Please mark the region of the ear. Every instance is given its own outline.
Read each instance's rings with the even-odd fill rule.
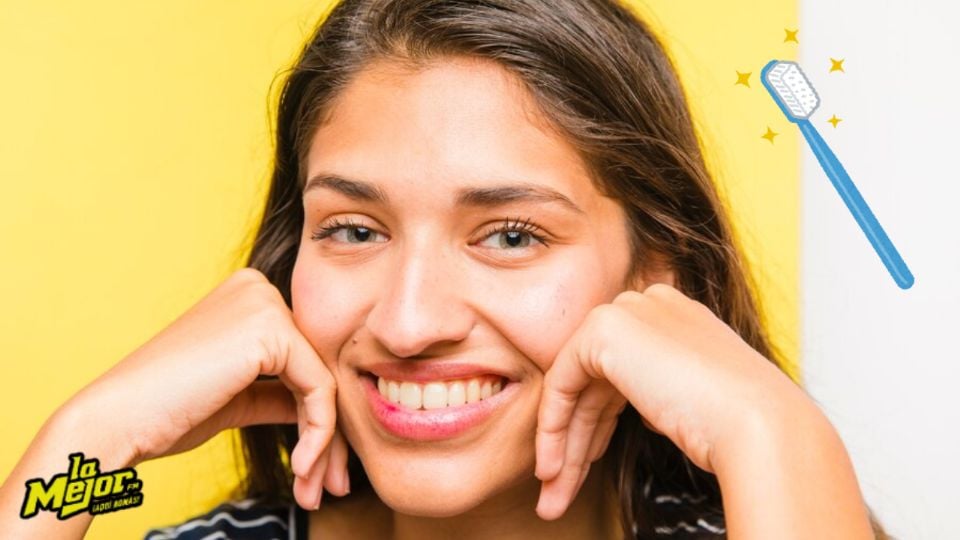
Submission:
[[[663,283],[675,288],[677,287],[676,275],[665,256],[659,253],[652,253],[647,255],[641,269],[635,272],[634,274],[628,281],[627,289],[642,292],[648,287],[655,283]]]

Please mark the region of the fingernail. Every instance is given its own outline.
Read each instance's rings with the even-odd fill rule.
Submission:
[[[343,474],[343,481],[342,483],[345,495],[350,493],[350,482],[348,470],[344,469]]]
[[[314,505],[312,506],[312,510],[318,510],[319,508],[323,493],[323,489],[321,485],[318,491]]]

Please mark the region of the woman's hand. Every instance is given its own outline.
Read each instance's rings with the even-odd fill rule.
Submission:
[[[651,429],[668,437],[696,465],[719,476],[727,517],[728,533],[748,531],[762,537],[782,537],[784,524],[820,503],[851,510],[845,515],[854,531],[870,530],[847,455],[829,423],[798,386],[707,308],[667,284],[653,284],[643,292],[625,291],[611,303],[594,308],[564,346],[545,376],[536,436],[536,476],[544,482],[536,512],[544,519],[554,519],[563,514],[581,486],[591,463],[602,457],[627,400]],[[757,467],[770,467],[760,473],[771,480],[770,486],[757,479]],[[764,519],[775,532],[765,536]],[[763,503],[777,507],[769,512],[760,508]],[[824,490],[818,482],[831,483],[832,489]],[[835,500],[823,495],[835,490]],[[765,511],[772,519],[756,517]]]
[[[195,447],[224,429],[257,424],[298,423],[300,439],[291,456],[295,498],[302,507],[317,508],[324,484],[330,492],[343,496],[349,489],[346,470],[347,452],[345,441],[336,429],[335,380],[313,348],[295,326],[290,312],[278,290],[257,270],[247,268],[236,272],[173,323],[72,398],[63,408],[75,408],[74,415],[95,411],[110,411],[109,415],[89,415],[107,420],[96,425],[130,442],[130,466],[150,458],[178,453]],[[260,374],[277,375],[280,380],[256,380]]]

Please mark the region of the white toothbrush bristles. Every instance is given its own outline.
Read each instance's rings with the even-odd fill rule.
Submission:
[[[779,61],[763,71],[763,78],[775,99],[779,102],[786,113],[795,120],[804,120],[809,118],[818,107],[820,103],[820,99],[809,80],[802,71],[797,63],[786,61]]]

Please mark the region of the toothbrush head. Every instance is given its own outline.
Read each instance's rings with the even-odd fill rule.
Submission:
[[[796,62],[772,60],[761,70],[761,81],[789,120],[794,123],[806,120],[815,112],[820,103],[820,99],[809,80]]]

